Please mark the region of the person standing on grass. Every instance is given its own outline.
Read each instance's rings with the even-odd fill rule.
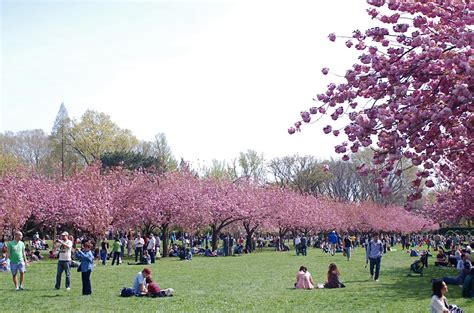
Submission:
[[[338,241],[338,236],[335,231],[332,231],[328,237],[328,239],[330,243],[331,255],[334,256],[336,252],[337,245],[339,240]]]
[[[151,259],[151,263],[155,263],[155,251],[156,241],[155,237],[152,233],[149,235],[149,239],[147,243],[147,247],[148,255],[149,253]]]
[[[120,258],[122,245],[119,239],[119,238],[116,237],[112,246],[113,259],[112,260],[112,267],[114,264],[116,260],[117,263],[117,267],[120,263]]]
[[[366,250],[366,266],[370,260],[370,270],[371,278],[378,282],[380,270],[381,261],[383,254],[383,245],[376,233],[373,238],[368,244]],[[373,272],[375,267],[375,273]]]
[[[100,257],[102,261],[102,265],[106,265],[106,260],[107,260],[109,244],[107,239],[105,236],[101,242],[101,244]]]
[[[353,245],[352,241],[351,240],[349,235],[346,235],[344,238],[344,249],[347,259],[347,261],[350,261],[351,259],[351,252]]]
[[[6,259],[10,259],[10,268],[12,275],[12,279],[16,290],[18,291],[24,289],[24,274],[26,271],[27,260],[25,250],[25,245],[23,241],[22,242],[23,235],[20,231],[16,231],[14,235],[14,240],[7,244],[7,252]],[[20,272],[20,283],[18,286],[17,276],[17,272]]]
[[[60,237],[60,239],[55,240],[59,245],[59,255],[57,267],[56,280],[55,289],[60,289],[62,274],[65,271],[66,281],[66,290],[70,290],[71,284],[71,253],[73,244],[71,240],[69,240],[69,236],[68,232],[63,232]]]
[[[133,246],[134,241],[131,233],[129,231],[127,238],[127,251],[128,257],[130,257],[132,256],[132,252]]]
[[[135,261],[136,263],[139,259],[141,260],[143,256],[143,248],[145,243],[143,238],[142,238],[140,234],[138,234],[135,239],[134,241],[135,257]]]
[[[80,264],[78,269],[81,273],[82,283],[83,287],[82,288],[82,295],[91,295],[92,291],[90,276],[93,269],[93,265],[94,257],[91,251],[92,245],[90,242],[84,242],[82,250],[76,251],[76,257],[80,260]]]
[[[121,245],[120,254],[120,258],[123,259],[125,255],[125,247],[127,247],[128,243],[128,241],[125,233],[124,232],[121,236],[120,241]]]

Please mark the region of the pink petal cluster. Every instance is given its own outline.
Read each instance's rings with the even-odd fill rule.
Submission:
[[[387,192],[382,173],[395,171],[406,166],[399,166],[404,158],[408,158],[428,180],[423,184],[414,180],[415,192],[407,199],[411,202],[421,198],[423,185],[428,188],[435,187],[437,181],[447,189],[438,199],[437,209],[454,212],[453,218],[465,217],[473,218],[474,199],[472,195],[474,170],[474,96],[474,62],[473,3],[468,1],[394,1],[370,0],[368,14],[388,27],[376,26],[364,32],[357,30],[353,32],[352,39],[346,42],[347,47],[354,45],[361,53],[359,61],[346,72],[344,83],[330,84],[325,93],[320,94],[315,100],[321,103],[311,111],[329,115],[332,120],[337,120],[343,115],[347,115],[350,122],[343,130],[351,144],[351,152],[357,152],[360,147],[372,147],[375,151],[373,163],[379,165],[376,174],[380,175],[379,186],[380,192]],[[345,146],[339,144],[335,149],[348,161]],[[331,133],[331,127],[325,126],[324,133]],[[361,101],[368,104],[362,107],[356,104]],[[328,37],[334,42],[336,36],[332,34]],[[349,104],[343,108],[336,104]]]

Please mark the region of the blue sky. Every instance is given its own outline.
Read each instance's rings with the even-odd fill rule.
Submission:
[[[285,130],[297,119],[300,111],[313,105],[312,97],[323,90],[329,79],[320,75],[320,68],[327,66],[335,73],[342,74],[356,59],[354,53],[344,47],[342,39],[333,44],[326,39],[331,31],[348,36],[356,28],[368,23],[364,0],[307,1],[20,1],[3,0],[1,4],[1,82],[0,131],[41,128],[49,132],[62,101],[72,117],[78,120],[87,108],[107,113],[121,127],[130,129],[140,139],[149,140],[158,132],[165,132],[176,156],[192,161],[229,160],[241,151],[253,149],[263,153],[269,158],[297,153],[314,155],[322,158],[332,155],[335,138],[323,135],[321,129],[328,123],[321,123],[306,127],[301,134],[289,136]]]

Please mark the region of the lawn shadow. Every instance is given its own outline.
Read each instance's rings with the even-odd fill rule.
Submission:
[[[418,274],[414,274],[410,271],[409,267],[385,268],[382,265],[380,277],[380,283],[387,288],[389,292],[393,292],[393,296],[409,299],[417,299],[415,300],[427,299],[431,296],[432,290],[431,278],[438,278],[444,276],[451,276],[451,272],[441,270],[433,266],[424,269],[423,277]],[[387,281],[384,281],[384,276],[387,277]]]
[[[40,295],[40,297],[45,298],[54,298],[61,297],[65,296],[60,294],[57,294],[53,295]]]

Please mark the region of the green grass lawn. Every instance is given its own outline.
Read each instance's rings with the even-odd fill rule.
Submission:
[[[9,274],[0,274],[0,312],[121,312],[125,311],[136,312],[224,312],[415,312],[429,312],[431,293],[431,278],[455,273],[455,269],[437,268],[431,265],[434,259],[430,257],[430,266],[421,278],[417,275],[409,276],[409,265],[417,258],[411,258],[397,247],[397,251],[390,252],[383,257],[380,282],[370,281],[368,269],[363,268],[365,263],[363,250],[356,249],[352,260],[348,262],[340,253],[333,257],[316,249],[309,249],[306,257],[294,255],[294,251],[288,252],[265,251],[249,255],[213,258],[195,257],[191,262],[179,261],[175,258],[163,259],[151,266],[154,277],[162,288],[174,287],[175,296],[167,298],[122,298],[118,296],[122,287],[131,285],[136,274],[142,267],[123,264],[117,267],[96,265],[91,277],[93,292],[92,296],[81,296],[81,274],[72,269],[72,291],[54,289],[56,261],[47,260],[34,263],[27,269],[24,291],[15,291]],[[346,289],[335,289],[296,290],[292,288],[299,265],[306,265],[316,282],[324,282],[329,262],[338,263]],[[462,298],[460,287],[451,286],[447,298],[468,312],[474,312],[473,300]]]

